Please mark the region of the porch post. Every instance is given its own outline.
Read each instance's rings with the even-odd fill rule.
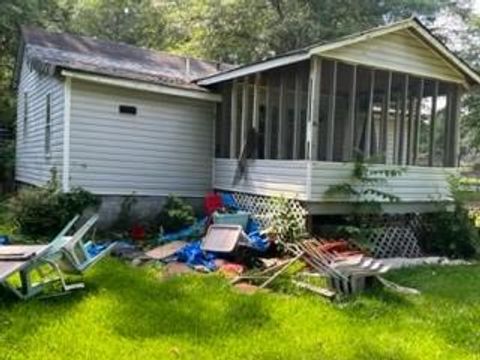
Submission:
[[[451,133],[449,137],[450,141],[448,148],[451,150],[449,152],[450,156],[449,161],[446,166],[450,166],[454,167],[458,166],[459,156],[459,122],[461,103],[462,89],[457,85],[453,91],[450,122],[451,122],[450,130]]]
[[[348,161],[353,159],[355,143],[355,113],[356,93],[357,71],[357,66],[353,64],[352,69],[352,82],[351,87],[349,91],[349,97],[348,114],[346,130],[345,143],[344,156],[343,160]]]
[[[334,61],[333,64],[332,77],[332,81],[330,89],[329,99],[329,103],[326,134],[327,132],[326,141],[326,161],[332,161],[333,159],[335,128],[335,111],[336,101],[337,75],[337,61]]]
[[[419,142],[420,140],[420,131],[421,111],[421,107],[424,91],[424,78],[421,78],[420,81],[418,95],[417,99],[415,117],[414,129],[414,133],[413,156],[412,163],[414,166],[417,162]]]
[[[429,166],[433,166],[434,154],[434,150],[435,128],[436,114],[437,104],[437,100],[439,88],[439,82],[435,80],[434,85],[434,91],[432,99],[431,118],[430,130],[429,139],[430,137],[429,144]]]
[[[238,85],[237,79],[234,79],[232,83],[231,100],[231,110],[230,119],[231,123],[230,134],[230,158],[237,158],[236,148],[237,150],[237,115],[238,117],[237,110],[238,105],[237,103],[238,95],[237,97]]]
[[[308,100],[309,98],[306,140],[306,158],[309,160],[317,160],[318,156],[318,124],[319,114],[321,74],[321,60],[318,56],[313,56],[310,61],[310,76],[308,92]]]

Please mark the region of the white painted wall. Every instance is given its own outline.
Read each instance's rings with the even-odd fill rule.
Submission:
[[[173,194],[181,196],[198,197],[202,196],[211,188],[212,180],[214,103],[210,102],[151,93],[73,80],[71,90],[70,163],[70,172],[71,186],[81,186],[94,193],[104,195],[139,195],[162,196]],[[119,114],[119,104],[137,107],[137,115]]]
[[[64,100],[64,87],[63,80],[49,75],[43,75],[32,69],[31,70],[25,61],[22,65],[17,93],[18,97],[17,110],[16,155],[16,162],[15,179],[20,182],[35,185],[43,185],[51,178],[51,169],[56,168],[59,181],[61,182],[63,149],[63,122]],[[46,95],[51,93],[51,153],[49,157],[45,152]],[[24,93],[28,93],[28,117],[27,128],[24,130]]]

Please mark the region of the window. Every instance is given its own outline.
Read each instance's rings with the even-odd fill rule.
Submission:
[[[45,155],[50,155],[51,151],[51,95],[47,93],[46,100],[46,111],[45,132]]]
[[[29,93],[25,92],[23,98],[24,111],[23,112],[23,136],[24,140],[26,139],[28,132],[27,133],[28,121],[28,94]]]

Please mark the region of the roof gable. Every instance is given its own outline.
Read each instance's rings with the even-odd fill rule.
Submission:
[[[447,59],[426,41],[417,35],[415,29],[411,28],[406,28],[370,37],[366,37],[360,40],[334,48],[328,47],[323,50],[321,46],[317,49],[312,49],[312,54],[318,54],[323,56],[340,60],[347,62],[371,66],[375,68],[401,72],[424,77],[431,78],[460,83],[464,83],[467,81],[465,76],[460,69]]]
[[[409,73],[427,77],[438,78],[465,84],[480,84],[480,75],[466,63],[453,53],[441,42],[415,17],[398,22],[378,27],[330,41],[317,44],[285,54],[252,64],[232,69],[197,80],[198,85],[209,85],[266,70],[307,59],[312,56],[317,55],[335,57],[349,62],[362,63],[378,68]],[[381,50],[387,52],[392,49],[387,62],[373,51]],[[397,64],[402,58],[406,58],[405,64]],[[412,69],[412,62],[417,66]],[[399,37],[403,39],[398,42]],[[347,56],[348,51],[352,52]]]

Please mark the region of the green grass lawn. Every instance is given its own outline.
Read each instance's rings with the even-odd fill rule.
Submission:
[[[325,300],[310,294],[292,295],[274,293],[240,294],[233,291],[226,281],[216,276],[186,276],[160,281],[152,270],[132,268],[115,260],[108,260],[96,267],[86,276],[87,290],[71,295],[44,300],[19,302],[2,293],[0,300],[0,359],[279,359],[480,359],[480,266],[424,268],[393,273],[390,278],[404,285],[416,287],[422,291],[422,296],[402,296],[382,291],[371,293],[342,304],[332,304]]]

